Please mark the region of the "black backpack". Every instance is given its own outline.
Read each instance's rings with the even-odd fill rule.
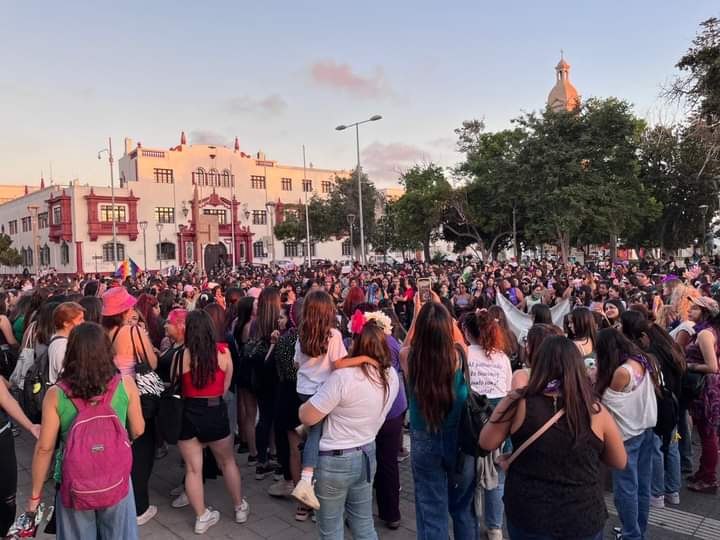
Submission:
[[[660,384],[656,392],[657,400],[657,422],[653,432],[662,439],[662,447],[667,448],[671,441],[671,437],[679,422],[679,412],[680,408],[678,398],[674,393],[667,385],[662,371],[659,371]]]
[[[66,337],[60,336],[56,336],[51,339],[47,349],[39,356],[35,360],[31,367],[27,371],[21,396],[21,405],[25,413],[33,423],[39,423],[41,419],[42,408],[42,404],[48,388],[53,385],[49,381],[49,349],[51,344],[58,339],[67,339]]]

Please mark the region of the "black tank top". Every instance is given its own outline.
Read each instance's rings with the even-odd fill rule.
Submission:
[[[602,529],[607,518],[600,475],[600,458],[604,445],[588,427],[589,434],[575,444],[565,415],[519,456],[510,467],[505,484],[504,499],[507,518],[515,526],[528,532],[544,534],[563,539],[583,538],[597,533]],[[534,396],[526,399],[526,417],[520,429],[510,437],[514,448],[518,448],[555,413],[553,399],[546,396]]]

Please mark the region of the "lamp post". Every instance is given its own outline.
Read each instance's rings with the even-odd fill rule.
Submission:
[[[148,225],[148,221],[141,221],[138,223],[142,231],[143,235],[143,244],[144,266],[144,271],[147,272],[147,264],[146,241],[146,230]]]
[[[306,233],[306,244],[307,258],[306,256],[308,270],[310,269],[312,260],[311,253],[311,246],[310,229],[309,218],[308,195],[308,190],[306,186],[307,179],[306,168],[305,145],[302,146],[303,154],[303,190],[305,194],[305,211]]]
[[[709,206],[705,204],[699,206],[702,216],[702,249],[701,254],[703,257],[706,253],[707,234],[706,225],[706,218]]]
[[[350,252],[351,260],[354,260],[353,251],[354,251],[353,238],[353,227],[355,220],[356,216],[353,214],[348,214],[347,217],[347,221],[349,225],[350,233]]]
[[[160,275],[162,272],[162,245],[161,234],[163,227],[163,223],[157,222],[156,226],[158,233],[158,251],[159,269]]]
[[[96,276],[99,272],[98,267],[98,261],[103,260],[104,260],[104,257],[100,255],[96,255],[92,257],[95,263],[95,270]]]
[[[38,205],[29,205],[27,208],[31,217],[31,229],[33,241],[34,259],[33,258],[35,276],[39,277],[40,254],[39,237],[37,230],[37,219],[39,207]],[[78,272],[82,272],[82,269],[77,269]]]
[[[275,255],[274,242],[273,217],[276,205],[276,203],[272,201],[268,201],[265,205],[268,211],[269,216],[270,236],[271,247],[270,258],[270,263],[274,264]]]
[[[356,131],[356,140],[357,166],[356,170],[358,186],[359,212],[360,234],[361,247],[362,265],[366,264],[365,244],[364,235],[364,224],[363,209],[362,194],[361,173],[360,158],[359,135],[359,125],[370,122],[377,121],[383,118],[381,115],[374,115],[366,120],[345,125],[341,124],[334,129],[341,131],[354,126]]]
[[[106,152],[108,155],[108,161],[110,169],[111,200],[112,212],[112,258],[114,267],[117,268],[117,258],[116,225],[116,212],[115,203],[114,180],[114,173],[113,166],[114,160],[112,152],[112,141],[110,137],[108,140],[108,147],[103,149],[98,152],[98,160],[100,160],[102,153]]]

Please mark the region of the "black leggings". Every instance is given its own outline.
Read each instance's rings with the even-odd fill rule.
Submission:
[[[0,537],[6,536],[8,530],[15,520],[16,506],[17,474],[17,467],[13,435],[11,429],[8,428],[0,434]]]
[[[142,515],[147,509],[149,505],[148,483],[152,472],[155,458],[156,441],[155,418],[145,419],[146,424],[144,433],[138,438],[134,440],[132,446],[133,460],[131,476],[132,480],[137,516]]]

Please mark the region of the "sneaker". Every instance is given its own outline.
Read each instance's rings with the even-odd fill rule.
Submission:
[[[235,519],[236,523],[244,523],[248,520],[248,516],[250,511],[250,506],[248,502],[243,498],[240,506],[235,508]]]
[[[188,506],[189,504],[189,500],[185,492],[183,491],[180,495],[171,502],[171,507],[176,508],[183,508]]]
[[[503,534],[502,529],[492,528],[488,529],[487,528],[487,532],[488,540],[503,540]]]
[[[279,465],[278,464],[273,472],[273,480],[276,482],[283,480],[284,480],[284,475],[282,466]]]
[[[275,467],[267,463],[262,464],[258,464],[255,469],[256,471],[255,476],[256,480],[262,480],[274,472]]]
[[[156,516],[158,510],[156,505],[149,505],[145,512],[137,517],[137,526],[141,526],[149,522],[152,518]]]
[[[665,508],[665,497],[663,496],[651,496],[650,499],[650,506],[654,508],[660,509]]]
[[[291,479],[287,481],[282,479],[275,482],[268,488],[267,492],[270,496],[277,497],[283,497],[290,496],[294,488],[294,484]]]
[[[680,496],[678,492],[673,492],[675,493],[669,493],[665,494],[665,501],[667,504],[678,505],[680,504]]]
[[[170,491],[170,496],[172,497],[176,497],[184,493],[185,492],[185,488],[184,483],[181,483],[181,484],[177,486]]]
[[[401,523],[400,519],[395,521],[386,521],[385,524],[386,527],[391,530],[396,530],[400,527]]]
[[[295,499],[315,510],[319,510],[320,504],[315,494],[313,485],[308,480],[300,478],[300,480],[293,490],[291,494]]]
[[[269,458],[268,461],[270,465],[277,467],[278,465],[277,455],[275,454],[269,454]]]
[[[196,517],[194,531],[197,534],[204,534],[212,526],[218,523],[220,518],[220,514],[218,511],[207,508],[202,516]]]
[[[257,465],[258,461],[258,457],[257,455],[253,456],[254,455],[248,455],[248,459],[247,464],[249,466],[253,466]]]
[[[302,522],[306,521],[313,513],[312,509],[301,504],[300,503],[297,507],[295,515],[295,520]]]

